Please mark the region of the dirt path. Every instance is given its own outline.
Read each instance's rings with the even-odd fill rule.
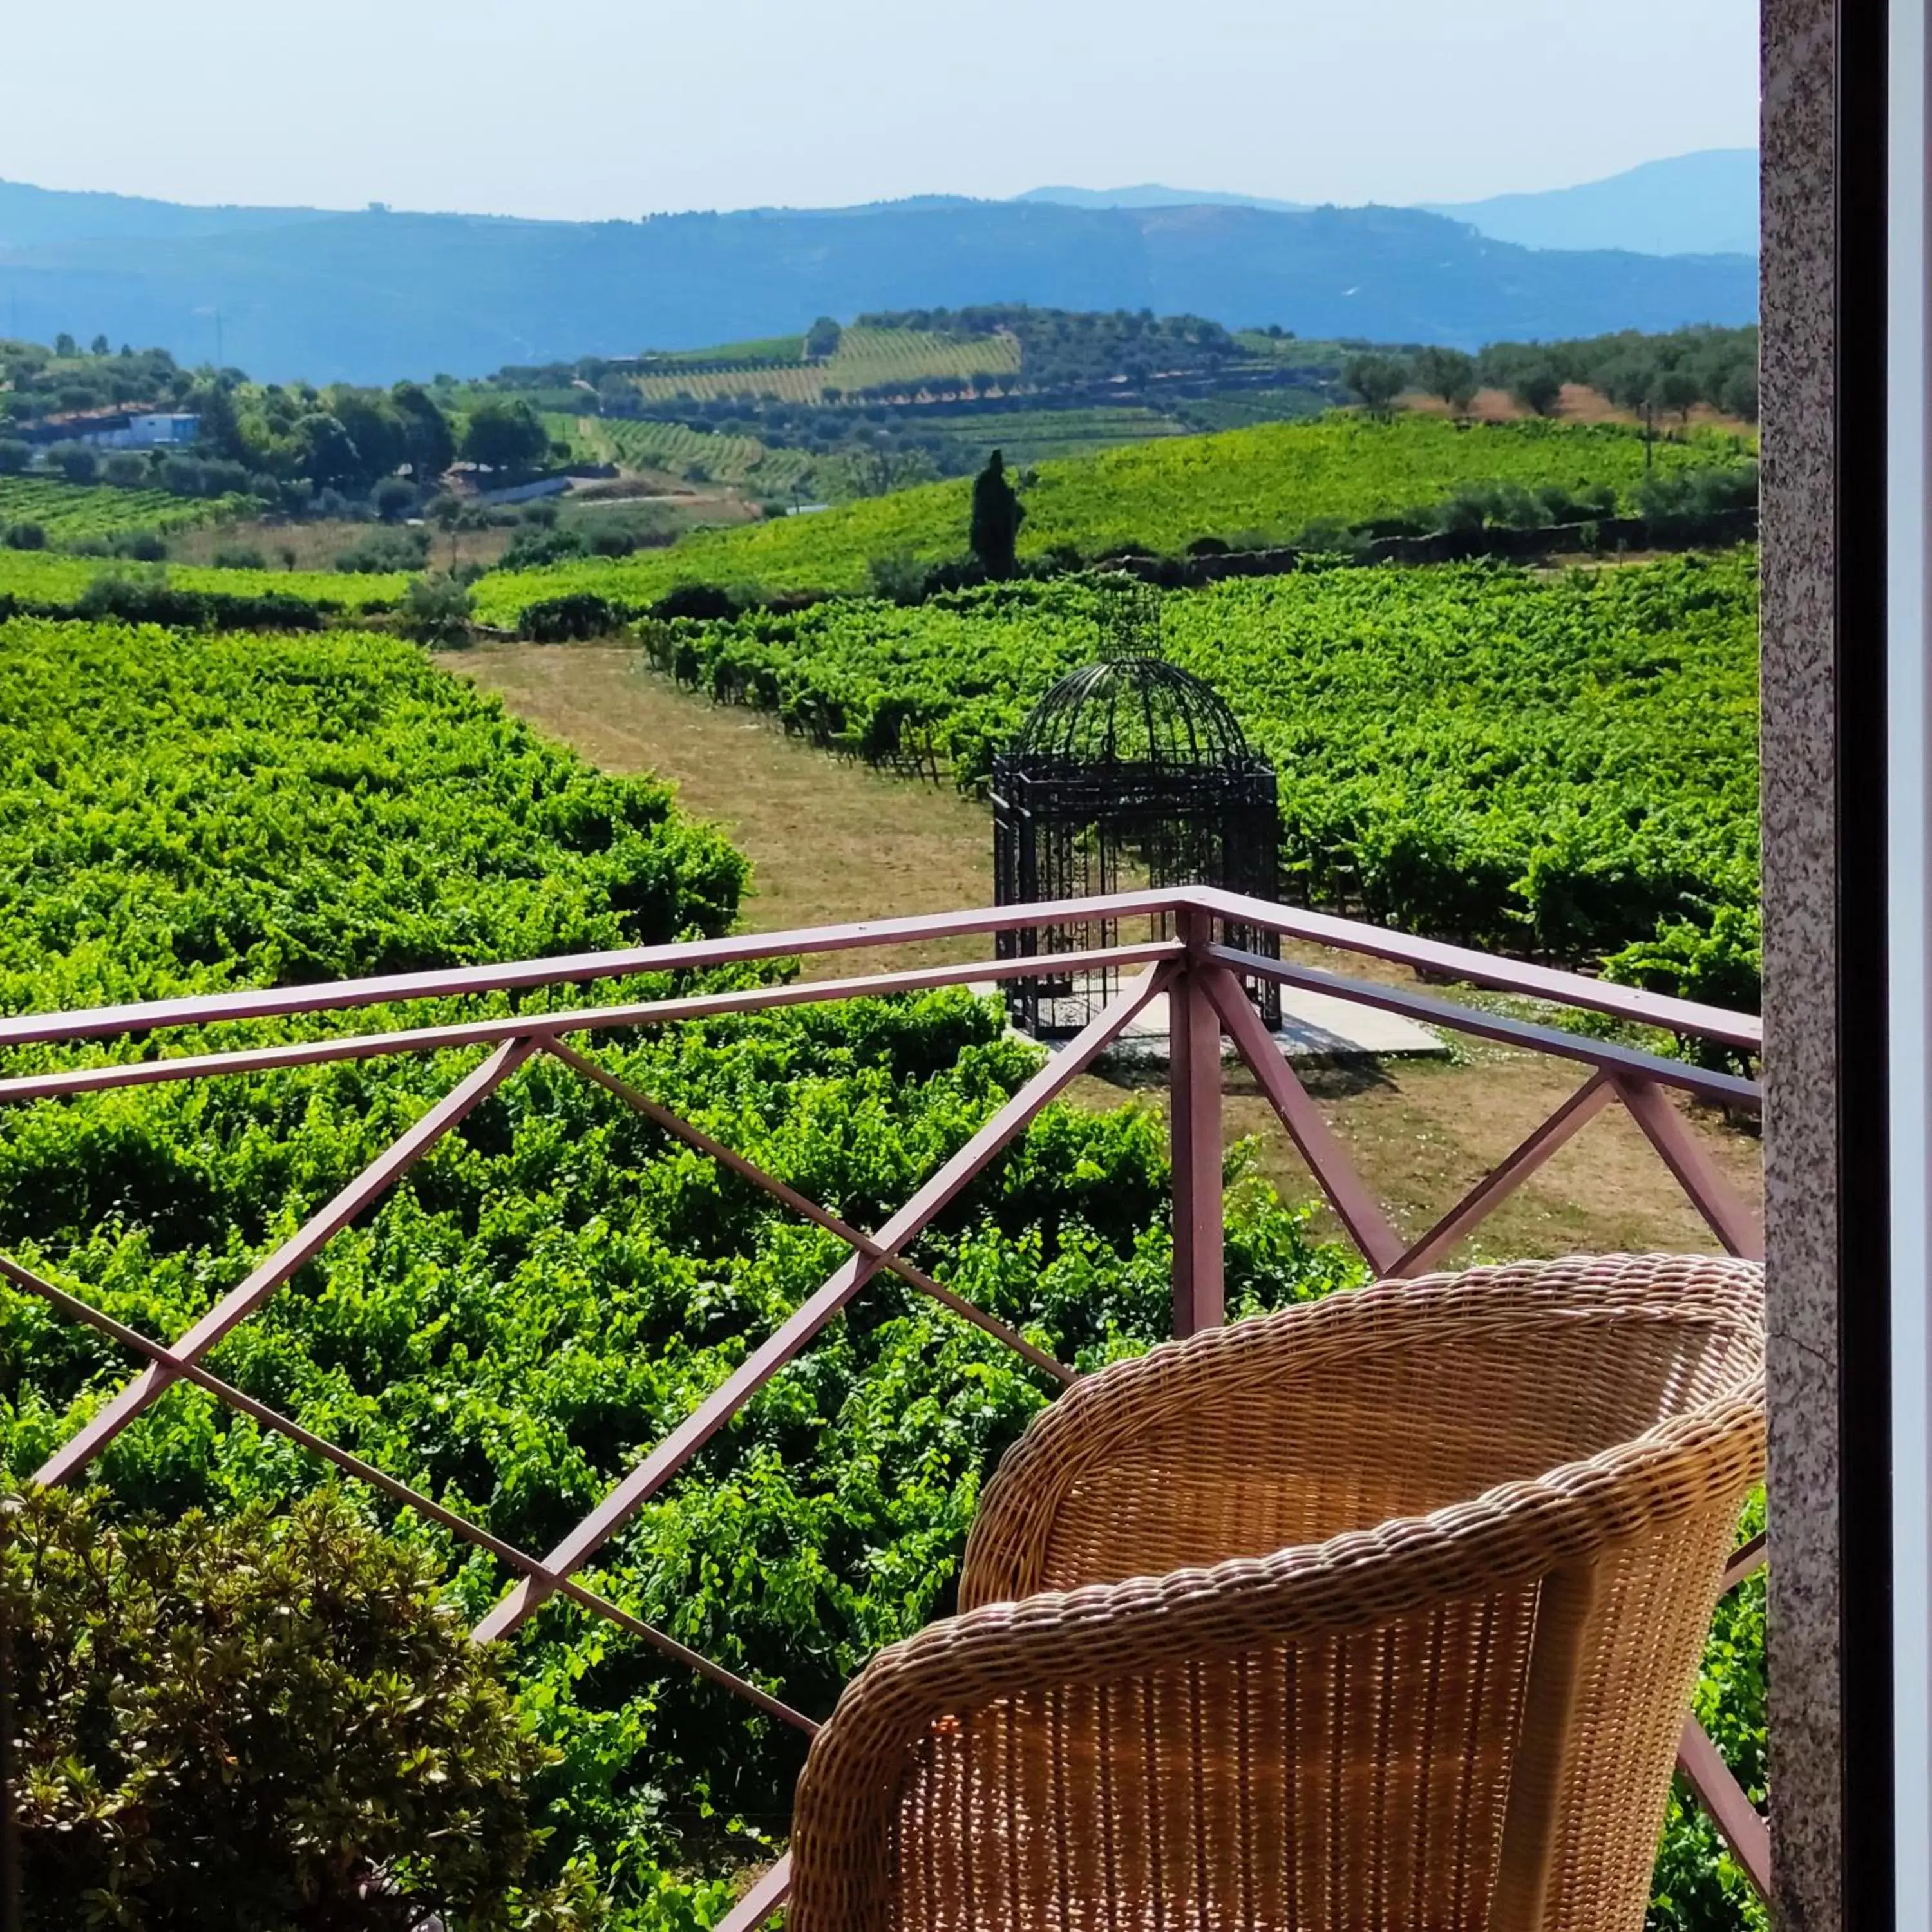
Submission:
[[[442,657],[445,667],[500,692],[514,711],[614,772],[655,772],[676,782],[687,808],[722,825],[752,860],[754,880],[745,923],[764,932],[989,903],[992,895],[989,826],[985,808],[950,792],[884,776],[786,740],[769,718],[680,692],[622,646],[502,645]],[[1306,1077],[1341,1141],[1402,1232],[1418,1235],[1581,1083],[1585,1070],[1525,1052],[1468,1042],[1449,1060],[1394,1060],[1314,1072]],[[1485,1225],[1480,1247],[1490,1256],[1712,1246],[1712,1239],[1634,1126],[1614,1110],[1597,1120]],[[1260,1169],[1292,1199],[1312,1195],[1312,1180],[1250,1077],[1231,1071],[1225,1114],[1230,1142],[1254,1136]],[[1696,1131],[1734,1186],[1756,1205],[1762,1198],[1759,1142],[1700,1111],[1686,1110]],[[1132,1090],[1108,1079],[1087,1078],[1074,1091],[1088,1105],[1118,1105]],[[1414,982],[1400,969],[1348,962],[1309,948],[1310,960],[1350,973]],[[932,947],[868,954],[866,970],[887,970],[935,956]],[[965,941],[950,957],[985,956],[983,941]],[[849,960],[813,962],[820,976],[850,968]]]
[[[949,790],[912,784],[831,758],[783,734],[770,717],[685,694],[645,668],[640,653],[620,646],[491,644],[440,658],[446,667],[499,692],[517,712],[614,773],[654,772],[676,783],[686,808],[719,824],[752,860],[754,875],[743,920],[749,930],[765,932],[991,904],[993,893],[990,842],[985,811]],[[985,957],[988,942],[979,939],[945,956],[932,948],[871,951],[868,970],[888,970],[939,957]],[[854,970],[850,960],[815,962],[807,969],[820,976]]]

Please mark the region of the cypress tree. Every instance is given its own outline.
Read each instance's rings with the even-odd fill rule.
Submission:
[[[1007,579],[1016,574],[1016,540],[1026,513],[1006,475],[1002,452],[995,449],[974,484],[969,537],[970,547],[989,578]]]

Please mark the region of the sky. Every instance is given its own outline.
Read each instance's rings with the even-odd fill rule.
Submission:
[[[0,65],[0,178],[194,201],[414,208],[570,218],[625,218],[678,208],[834,206],[932,191],[1003,197],[1044,184],[1107,187],[1147,182],[1342,204],[1454,201],[1570,184],[1689,150],[1756,143],[1757,0],[1620,0],[1613,11],[1568,0],[1231,0],[1190,9],[1165,0],[982,0],[970,8],[901,0],[334,0],[318,9],[280,0],[92,0],[24,10],[8,24]]]

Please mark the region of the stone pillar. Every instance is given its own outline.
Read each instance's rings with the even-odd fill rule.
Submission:
[[[1838,1272],[1834,711],[1835,0],[1762,0],[1763,800],[1768,1274],[1770,1302],[1770,1748],[1776,1919],[1789,1932],[1841,1932],[1842,1743],[1840,1688]]]

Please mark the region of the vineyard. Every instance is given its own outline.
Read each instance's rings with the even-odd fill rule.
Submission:
[[[0,533],[11,524],[37,524],[56,546],[142,531],[164,532],[251,514],[259,508],[252,498],[232,496],[209,500],[186,498],[160,489],[128,489],[102,484],[76,484],[40,476],[0,476]]]
[[[800,404],[819,401],[828,387],[848,393],[890,385],[910,393],[930,383],[947,388],[967,376],[1017,376],[1020,365],[1019,344],[1008,336],[956,337],[914,330],[854,327],[844,330],[838,350],[826,360],[809,363],[748,357],[736,366],[644,375],[637,380],[641,392],[649,400],[712,400],[753,394]]]
[[[1464,487],[1511,486],[1527,492],[1606,493],[1620,506],[1630,507],[1651,466],[1667,473],[1747,463],[1753,453],[1739,439],[1713,435],[1647,448],[1640,434],[1617,427],[1576,427],[1538,422],[1466,428],[1419,413],[1381,422],[1352,415],[1139,443],[1088,458],[1042,464],[1022,491],[1028,513],[1019,545],[1022,557],[1061,549],[1094,557],[1132,544],[1173,554],[1200,538],[1289,542],[1317,525],[1353,524],[1426,512]],[[512,625],[530,602],[579,591],[641,610],[680,584],[753,584],[770,590],[862,591],[872,560],[903,556],[937,562],[964,550],[970,483],[962,478],[843,505],[821,514],[698,537],[652,556],[490,577],[478,587],[489,622]]]
[[[706,481],[776,490],[788,490],[809,470],[812,458],[800,450],[770,448],[753,438],[704,432],[680,424],[652,420],[554,416],[547,418],[553,433],[592,460],[692,477],[694,465]]]
[[[656,783],[600,777],[395,642],[368,638],[192,639],[162,632],[17,621],[0,627],[0,1008],[11,1011],[649,942],[730,924],[742,866],[716,834],[683,820]],[[843,1258],[842,1246],[566,1072],[532,1067],[476,1114],[214,1358],[220,1373],[510,1539],[545,1547]],[[818,1716],[862,1658],[941,1607],[980,1483],[1048,1387],[980,1332],[881,1282],[609,1547],[597,1587]],[[467,1070],[462,1055],[327,1066],[39,1106],[10,1114],[0,1145],[0,1246],[150,1333],[176,1333]],[[566,1750],[544,1797],[555,1859],[580,1858],[616,1896],[613,1932],[676,1932],[716,1918],[728,1874],[781,1831],[800,1750],[794,1734],[562,1604],[526,1627],[506,1660],[531,1719]],[[958,992],[707,1022],[598,1049],[604,1062],[839,1212],[874,1226],[980,1124],[1038,1062],[992,1004]],[[1169,1315],[1164,1132],[1152,1114],[1054,1110],[922,1244],[924,1263],[1070,1360],[1094,1363],[1162,1334]],[[230,1514],[308,1490],[317,1466],[183,1385],[114,1442],[99,1471],[124,1508]],[[0,1466],[23,1474],[128,1371],[114,1347],[0,1286]],[[1236,1189],[1230,1237],[1231,1303],[1244,1310],[1327,1291],[1358,1274],[1252,1180]],[[460,1615],[480,1615],[506,1581],[490,1561],[360,1492],[356,1503],[439,1559]],[[593,998],[645,998],[664,981],[613,982]],[[61,1052],[34,1048],[8,1058],[16,1073]]]
[[[1720,1002],[1754,1002],[1758,871],[1755,554],[1745,551],[1546,578],[1492,566],[1329,571],[1228,584],[1161,598],[1161,650],[1216,686],[1279,767],[1289,896],[1346,908],[1400,928],[1576,962],[1626,952],[1622,965]],[[1033,701],[1063,674],[1116,648],[1119,591],[1088,578],[972,590],[913,608],[850,598],[723,623],[648,626],[647,645],[661,667],[725,700],[760,704],[827,747],[883,763],[943,764],[964,784],[979,785]]]
[[[184,566],[154,566],[47,553],[0,549],[0,607],[10,599],[23,605],[76,608],[103,578],[116,578],[133,585],[163,585],[180,591],[234,598],[283,597],[345,614],[371,613],[395,608],[407,591],[411,576],[403,572],[362,573],[308,570],[292,571]]]

